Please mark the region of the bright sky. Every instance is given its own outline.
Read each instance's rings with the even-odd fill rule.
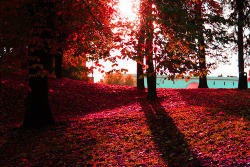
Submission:
[[[238,64],[237,59],[238,61],[238,55],[234,54],[232,56],[231,54],[230,64],[226,65],[219,65],[219,66],[216,70],[210,71],[212,72],[208,75],[211,76],[217,76],[221,74],[224,76],[230,75],[231,76],[238,76]],[[136,0],[119,0],[119,9],[122,16],[123,14],[123,17],[130,21],[134,21],[135,20],[137,16],[136,15],[137,9],[132,7],[135,6],[139,6],[135,4],[133,6],[133,3],[137,3],[140,1]],[[132,74],[136,74],[136,62],[132,60],[117,60],[117,64],[118,62],[119,66],[115,68],[117,69],[122,68],[128,69],[128,72],[126,73]],[[104,73],[100,73],[96,68],[94,71],[94,82],[98,82],[99,80],[103,78]],[[113,65],[109,62],[106,62],[100,61],[101,64],[104,65],[105,69],[103,70],[106,72],[110,71],[112,69],[111,65]],[[86,64],[90,67],[92,66],[92,63],[90,62]],[[250,68],[244,70],[246,71],[247,73]],[[116,52],[112,54],[119,54],[119,52]],[[249,30],[248,33],[249,35]]]
[[[129,21],[133,21],[135,20],[137,16],[136,15],[137,9],[132,7],[136,4],[133,4],[132,0],[119,0],[119,9],[121,13],[121,15],[122,15],[128,19]]]

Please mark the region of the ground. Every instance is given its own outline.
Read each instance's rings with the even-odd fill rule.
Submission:
[[[26,80],[27,75],[22,72],[3,75],[3,85],[0,89],[0,166],[128,166],[235,166],[250,166],[250,134],[249,130],[250,90],[224,89],[157,89],[159,98],[152,101],[146,99],[148,93],[132,87],[126,86],[105,85],[76,81],[68,79],[49,79],[50,103],[53,115],[58,125],[40,129],[23,129],[19,128],[23,120],[25,109],[25,101],[28,89]]]

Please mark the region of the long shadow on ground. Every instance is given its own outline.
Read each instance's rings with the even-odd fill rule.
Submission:
[[[135,87],[118,86],[110,85],[103,85],[83,82],[66,79],[50,79],[49,81],[50,103],[53,115],[59,124],[56,126],[41,130],[37,130],[13,129],[22,123],[23,117],[25,110],[25,99],[27,88],[22,72],[21,74],[14,74],[4,78],[6,82],[3,85],[0,92],[0,98],[5,97],[4,101],[0,104],[0,111],[5,115],[0,124],[0,166],[6,164],[16,166],[17,163],[20,166],[27,166],[31,162],[38,162],[32,166],[50,166],[49,162],[59,164],[61,166],[77,166],[76,158],[86,161],[81,163],[85,167],[92,158],[87,152],[90,152],[95,144],[95,138],[90,135],[83,136],[81,132],[78,137],[73,133],[76,129],[71,129],[71,123],[74,123],[74,118],[82,117],[87,114],[91,114],[107,110],[111,110],[123,106],[131,105],[137,98],[145,95],[145,92],[138,91]],[[45,158],[48,162],[42,162]],[[61,125],[62,121],[65,125]],[[80,148],[82,150],[76,150]]]
[[[139,97],[144,96],[145,92],[139,90],[134,87],[123,86],[115,85],[106,85],[90,83],[65,79],[60,80],[50,79],[50,101],[51,107],[54,112],[53,114],[57,120],[63,120],[77,117],[81,117],[87,114],[91,114],[96,113],[101,111],[110,110],[117,108],[131,105]]]
[[[198,106],[203,107],[214,108],[219,110],[222,109],[224,114],[235,116],[239,118],[243,117],[249,120],[250,120],[250,92],[249,90],[227,89],[177,89],[174,91],[178,92],[179,95],[183,101],[185,101],[186,105],[191,106]]]
[[[158,150],[162,155],[163,159],[167,165],[173,167],[188,166],[197,167],[201,166],[199,161],[189,148],[187,143],[185,141],[185,136],[179,131],[172,118],[168,114],[166,110],[162,107],[161,102],[162,101],[160,98],[152,101],[147,100],[140,102],[143,111],[147,119],[147,123],[152,133],[155,142],[158,148]]]
[[[0,145],[0,166],[65,166],[93,166],[88,163],[92,161],[92,157],[91,153],[96,143],[95,137],[87,133],[87,130],[84,134],[80,133],[73,133],[77,130],[69,124],[73,123],[66,123],[56,126],[39,129],[27,129],[17,128],[13,129],[9,132],[7,141],[2,145]]]

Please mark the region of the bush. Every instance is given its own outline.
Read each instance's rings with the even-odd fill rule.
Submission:
[[[90,79],[88,76],[89,70],[87,66],[86,68],[86,63],[83,59],[79,58],[75,58],[77,61],[78,62],[73,65],[69,63],[66,64],[68,65],[64,65],[62,71],[63,77],[76,80],[85,81],[87,82],[91,80]]]
[[[106,75],[105,75],[103,80],[100,81],[100,83],[108,84],[119,85],[123,85],[134,86],[136,84],[136,80],[134,78],[132,74],[129,74],[125,76],[122,73],[118,72],[116,73],[109,73],[111,74],[106,73]]]

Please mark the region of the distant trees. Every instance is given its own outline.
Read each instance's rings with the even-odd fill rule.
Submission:
[[[100,83],[108,84],[119,85],[123,85],[134,86],[136,83],[136,81],[133,76],[134,75],[128,74],[124,76],[123,73],[119,72],[115,72],[117,73],[106,73],[106,75],[105,75],[103,80],[100,81]]]

